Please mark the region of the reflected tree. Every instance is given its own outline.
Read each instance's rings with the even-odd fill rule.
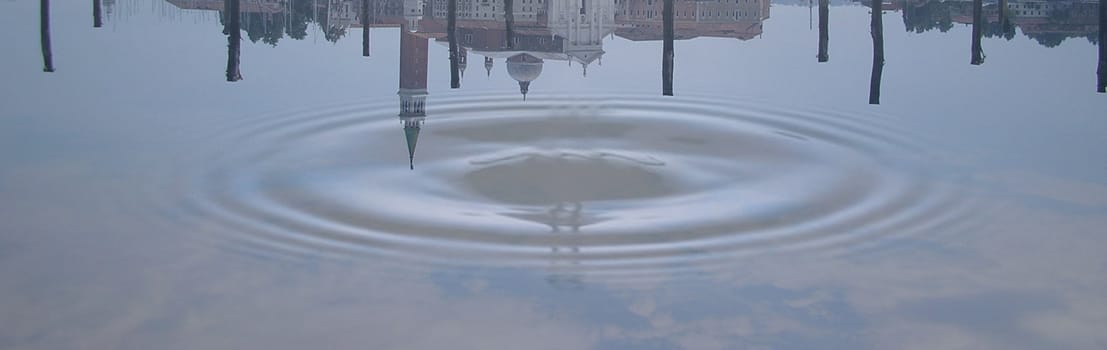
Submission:
[[[829,60],[828,51],[828,31],[829,0],[819,0],[819,42],[817,58],[819,62],[826,62]]]
[[[242,77],[239,67],[240,63],[241,28],[241,23],[240,0],[224,0],[224,32],[228,37],[228,57],[226,71],[226,78],[228,82],[241,81]]]
[[[663,65],[662,69],[663,91],[663,96],[673,96],[673,90],[674,40],[674,0],[664,0],[662,13],[663,19]]]
[[[1015,37],[1015,32],[1013,24],[1009,21],[1006,25],[1002,21],[990,22],[985,17],[984,23],[983,36],[986,38],[1003,38],[1009,41]]]
[[[305,0],[290,0],[289,4],[290,14],[289,13],[290,22],[286,27],[286,32],[289,37],[295,40],[301,40],[306,38],[309,24],[312,20],[312,3]]]
[[[871,32],[873,43],[873,57],[869,96],[869,104],[880,104],[880,88],[882,76],[882,71],[884,63],[884,51],[882,13],[882,0],[872,0],[871,7]]]
[[[280,39],[283,38],[283,34],[286,20],[284,16],[275,16],[271,14],[259,13],[248,13],[244,16],[246,19],[246,30],[249,40],[255,43],[261,41],[272,46],[276,46]]]
[[[98,28],[102,27],[102,0],[93,0],[93,27]]]
[[[970,63],[973,65],[979,65],[983,64],[984,58],[981,41],[982,41],[984,23],[983,22],[983,0],[973,0],[972,21],[972,31],[971,58]]]
[[[910,2],[906,3],[903,15],[906,30],[921,33],[936,29],[942,32],[946,32],[953,28],[953,24],[950,6],[950,2],[928,1],[920,5],[914,5]]]
[[[52,58],[52,51],[50,33],[50,17],[49,0],[40,0],[40,30],[41,48],[44,64],[43,72],[53,72],[55,71]]]
[[[1048,48],[1053,48],[1057,47],[1066,40],[1069,36],[1063,33],[1035,33],[1033,34],[1025,34],[1030,38],[1034,40],[1038,44]]]
[[[322,28],[325,40],[329,42],[335,43],[347,34],[347,27],[341,23],[335,23],[332,21],[331,10],[331,2],[326,2],[328,6],[320,6],[312,5],[313,17],[314,17],[313,21]]]

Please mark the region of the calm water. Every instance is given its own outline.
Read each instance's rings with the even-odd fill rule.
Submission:
[[[891,1],[874,18],[869,1],[675,1],[671,40],[666,40],[662,0],[514,0],[512,30],[505,29],[503,1],[458,1],[452,37],[447,0],[249,0],[225,9],[223,0],[151,0],[53,1],[49,11],[49,72],[45,72],[39,1],[0,1],[3,51],[0,87],[0,348],[7,349],[966,349],[1105,349],[1107,320],[1107,95],[1097,94],[1098,2],[1007,0],[1005,13],[996,2]]]

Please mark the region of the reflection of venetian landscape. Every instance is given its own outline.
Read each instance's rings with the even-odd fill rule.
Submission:
[[[612,35],[635,41],[662,40],[661,1],[649,0],[515,0],[513,8],[514,18],[513,40],[509,46],[504,20],[503,0],[457,0],[457,37],[459,46],[459,69],[463,76],[468,67],[469,54],[481,56],[487,75],[500,61],[519,86],[519,92],[525,100],[531,83],[538,78],[546,61],[559,61],[578,66],[582,75],[586,75],[590,66],[602,64],[603,40]],[[447,41],[447,0],[256,0],[241,2],[243,29],[251,41],[261,41],[274,45],[285,35],[294,39],[306,38],[310,23],[316,23],[326,40],[336,41],[344,36],[350,28],[400,28],[400,113],[412,167],[417,140],[426,115],[428,43],[432,41],[445,46]],[[735,0],[705,1],[677,0],[675,7],[676,39],[712,37],[748,40],[761,34],[763,21],[769,17],[769,2],[765,0]],[[167,0],[175,6],[184,9],[223,11],[224,0]],[[367,20],[364,25],[360,17],[363,4],[368,5]]]
[[[615,36],[634,41],[662,40],[662,0],[513,0],[514,26],[510,35],[505,24],[504,0],[457,0],[456,35],[458,46],[458,69],[462,78],[467,69],[470,54],[481,57],[487,75],[501,61],[509,76],[518,83],[523,100],[547,61],[559,61],[580,67],[580,73],[586,76],[590,66],[602,64],[603,40]],[[430,41],[447,47],[447,0],[248,0],[241,2],[242,27],[251,41],[261,41],[274,45],[282,38],[305,39],[309,30],[318,30],[327,41],[338,41],[352,28],[400,28],[400,67],[399,83],[400,113],[412,168],[419,132],[426,116],[428,49]],[[984,36],[1014,38],[1015,28],[1046,47],[1058,46],[1064,39],[1082,37],[1098,45],[1098,2],[1086,0],[1068,1],[1008,0],[1005,16],[1000,15],[1000,2],[986,3],[983,14]],[[674,40],[708,37],[748,40],[759,36],[770,13],[770,0],[674,0]],[[901,12],[906,30],[920,33],[935,30],[946,32],[958,24],[973,24],[973,1],[893,0],[882,3],[883,11]],[[223,11],[224,0],[167,0],[170,4],[183,9]],[[814,6],[815,0],[778,1],[785,5]],[[858,4],[844,1],[828,1],[833,6]]]
[[[520,82],[521,93],[527,93],[529,82],[537,78],[545,61],[560,61],[578,65],[585,76],[589,67],[602,61],[604,39],[612,35],[635,41],[661,40],[661,1],[649,0],[514,0],[514,37],[512,45],[508,45],[504,17],[503,0],[458,0],[457,33],[461,54],[461,70],[467,68],[469,53],[482,56],[485,70],[490,72],[496,61],[505,62],[511,76]],[[285,36],[295,39],[306,38],[310,23],[314,23],[328,41],[338,41],[352,28],[401,27],[420,39],[403,39],[403,41],[431,40],[446,45],[447,0],[255,0],[242,2],[243,28],[251,42],[261,41],[274,45]],[[769,17],[769,0],[732,0],[710,1],[677,0],[675,7],[676,40],[704,37],[733,38],[747,41],[761,34],[763,21]],[[182,9],[223,11],[224,0],[167,0]],[[363,3],[369,7],[367,24],[363,24],[360,18]]]
[[[457,0],[458,71],[463,78],[471,54],[481,57],[487,75],[501,61],[509,76],[518,83],[523,100],[547,61],[559,61],[580,67],[580,73],[586,76],[590,66],[602,64],[603,39],[616,36],[633,41],[662,40],[662,0],[514,0],[512,42],[505,24],[504,0]],[[412,165],[420,129],[426,116],[428,42],[447,46],[447,0],[245,0],[241,2],[242,27],[251,41],[275,45],[285,36],[298,40],[307,37],[309,30],[318,30],[327,41],[338,41],[352,28],[400,28],[400,112]],[[983,11],[984,36],[1014,38],[1016,28],[1045,47],[1055,47],[1068,38],[1084,38],[1098,45],[1098,2],[1090,0],[1063,1],[1009,0],[1003,17],[998,0],[987,3]],[[674,0],[674,40],[708,37],[748,40],[759,36],[770,13],[770,0]],[[958,24],[973,24],[972,0],[892,0],[883,2],[883,11],[901,12],[906,30],[920,33],[935,30],[946,32]],[[219,11],[222,18],[224,0],[166,0],[180,9]],[[814,6],[815,0],[780,0],[777,5]],[[845,0],[829,1],[832,6],[857,5]],[[114,1],[105,2],[109,14]],[[365,21],[362,17],[362,6],[366,7]],[[862,6],[870,6],[870,2],[860,1]]]
[[[499,60],[504,65],[509,76],[518,83],[523,100],[547,61],[559,61],[580,67],[581,74],[586,76],[590,66],[602,64],[604,39],[614,35],[632,41],[662,40],[662,0],[513,0],[514,28],[510,35],[505,24],[504,0],[457,0],[456,35],[458,46],[458,69],[463,78],[471,54],[482,57],[484,70],[490,75]],[[245,0],[240,2],[242,27],[251,41],[261,41],[274,45],[285,36],[295,39],[305,38],[312,22],[327,41],[338,41],[352,28],[400,28],[400,76],[399,81],[400,111],[412,168],[420,129],[426,116],[428,42],[447,46],[447,0]],[[1016,28],[1042,45],[1053,48],[1068,38],[1082,37],[1098,45],[1098,2],[1087,0],[1066,1],[1008,0],[1002,17],[1000,1],[988,3],[983,7],[984,36],[1014,38]],[[748,40],[759,36],[770,13],[770,0],[674,0],[674,40],[708,37]],[[973,24],[973,1],[955,0],[892,0],[883,2],[882,9],[901,13],[906,30],[920,33],[933,30],[946,32],[956,24]],[[166,0],[180,9],[223,11],[224,0]],[[814,6],[814,0],[783,0],[777,4]],[[832,5],[856,4],[842,1],[827,1]],[[114,0],[106,3],[109,14]],[[863,6],[871,6],[870,2],[860,1]]]

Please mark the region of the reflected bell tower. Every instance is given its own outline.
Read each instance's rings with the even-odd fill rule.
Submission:
[[[425,105],[427,94],[428,40],[401,27],[400,34],[400,68],[398,93],[400,101],[400,110],[399,117],[402,123],[409,156],[409,168],[413,169],[415,151],[421,127],[426,117]]]

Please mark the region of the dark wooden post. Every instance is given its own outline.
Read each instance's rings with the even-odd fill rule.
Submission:
[[[828,31],[829,0],[819,0],[819,44],[817,58],[819,62],[827,62],[829,58],[828,53]]]
[[[512,49],[515,47],[514,30],[514,21],[513,0],[504,0],[504,13],[506,33],[505,36],[507,41],[506,46],[507,48]]]
[[[663,84],[663,96],[673,96],[674,40],[674,0],[664,0],[662,13],[663,17],[663,70],[662,74]]]
[[[884,62],[884,52],[882,16],[882,0],[872,0],[871,19],[871,33],[873,41],[873,58],[869,97],[869,104],[880,104],[880,87]]]
[[[102,0],[93,0],[93,19],[94,23],[93,24],[94,28],[98,28],[102,27]]]
[[[1098,42],[1099,52],[1099,59],[1097,71],[1098,78],[1097,81],[1097,90],[1099,93],[1103,93],[1107,92],[1107,6],[1104,6],[1102,0],[1099,5],[1099,25],[1098,32],[1099,38]]]
[[[224,31],[228,36],[228,58],[226,72],[226,78],[228,82],[240,81],[242,78],[240,67],[241,23],[240,0],[224,0],[224,6],[225,26]]]
[[[44,63],[43,72],[55,72],[52,59],[52,52],[50,36],[49,5],[49,0],[40,0],[40,26],[41,46]]]
[[[447,29],[447,33],[449,44],[449,57],[451,68],[451,88],[455,89],[460,87],[459,53],[456,33],[457,0],[448,0]]]
[[[973,65],[980,65],[984,62],[984,57],[981,45],[983,26],[984,26],[983,19],[982,0],[973,0],[973,13],[971,55],[971,59],[970,63]]]
[[[362,34],[362,54],[365,58],[370,56],[370,29],[369,12],[370,0],[362,0],[360,15],[360,19],[363,31]]]

